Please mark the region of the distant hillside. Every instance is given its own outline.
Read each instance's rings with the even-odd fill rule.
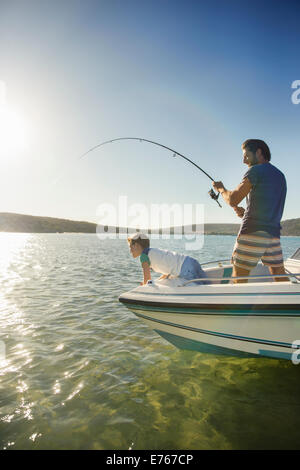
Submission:
[[[96,233],[96,224],[87,222],[73,221],[64,219],[26,215],[11,213],[0,213],[0,232],[13,232],[36,233],[52,233],[73,232]]]
[[[282,228],[281,234],[284,236],[285,235],[296,236],[300,236],[300,218],[296,218],[298,219],[291,219],[281,222]]]
[[[205,224],[205,231],[204,229],[205,234],[212,235],[216,234],[221,235],[219,234],[226,235],[236,235],[238,232],[240,225],[241,224]]]
[[[88,222],[63,219],[48,217],[43,217],[19,214],[11,213],[0,213],[0,232],[44,233],[96,233],[97,224]],[[205,224],[205,234],[210,235],[236,235],[239,229],[240,224]],[[282,235],[296,236],[300,236],[300,218],[287,220],[282,222]],[[102,226],[103,230],[111,232],[112,231],[128,232],[131,233],[137,229],[125,228],[106,227]],[[193,232],[195,226],[186,226],[184,233]],[[161,230],[151,230],[152,233],[161,233]],[[170,231],[173,232],[177,228],[171,228]]]

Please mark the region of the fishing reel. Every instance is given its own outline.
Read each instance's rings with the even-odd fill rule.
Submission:
[[[218,203],[219,207],[222,207],[218,200],[220,193],[215,193],[213,189],[210,189],[210,191],[208,193],[212,199],[216,201]]]

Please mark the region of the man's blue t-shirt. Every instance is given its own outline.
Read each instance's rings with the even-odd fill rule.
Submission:
[[[257,231],[265,231],[274,237],[280,237],[280,223],[283,212],[287,189],[285,177],[283,173],[270,163],[265,163],[252,166],[243,177],[248,178],[253,187],[247,197],[247,208],[245,212],[239,234],[251,233]]]

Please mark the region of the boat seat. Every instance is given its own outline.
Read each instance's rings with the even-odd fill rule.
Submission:
[[[232,265],[227,265],[225,266],[221,266],[208,268],[204,270],[207,274],[208,278],[212,279],[210,283],[213,284],[227,284],[230,282],[228,278],[221,281],[215,280],[212,278],[227,278],[232,276],[232,269],[233,269]],[[258,275],[269,274],[269,270],[267,266],[265,266],[261,263],[257,263],[259,264],[251,271],[250,275]],[[250,280],[247,282],[273,282],[273,279],[269,278],[263,278]]]
[[[222,267],[218,266],[219,267],[213,267],[205,269],[208,278],[211,279],[210,284],[217,284],[224,283],[222,284],[229,283],[229,279],[224,279],[224,281],[215,280],[212,278],[218,278],[227,277],[231,276],[232,272],[232,266],[226,266]]]
[[[231,277],[232,275],[233,268],[232,266],[230,267],[225,267],[223,270],[223,277],[226,278]],[[221,284],[227,284],[229,283],[229,279],[225,279],[221,281]]]

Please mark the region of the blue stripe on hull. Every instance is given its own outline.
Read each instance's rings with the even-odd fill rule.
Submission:
[[[249,342],[274,346],[281,347],[290,348],[293,346],[289,343],[288,343],[271,340],[256,338],[246,337],[237,335],[233,335],[228,333],[224,333],[208,330],[201,329],[185,325],[170,322],[153,318],[137,313],[136,314],[137,316],[153,322],[156,322],[165,325],[171,326],[180,329],[193,331],[199,333],[208,335],[221,337],[227,339]]]
[[[266,357],[280,359],[291,360],[292,358],[292,353],[282,352],[276,351],[272,351],[259,349],[259,354]]]
[[[205,343],[190,339],[184,338],[180,336],[169,333],[161,330],[155,329],[156,332],[165,339],[176,347],[180,349],[196,351],[205,353],[230,356],[243,357],[258,357],[258,355],[244,352],[232,349],[222,347]]]
[[[180,336],[176,335],[157,329],[155,329],[156,332],[165,339],[179,349],[188,350],[211,354],[226,356],[233,356],[241,358],[257,358],[263,356],[269,358],[291,360],[292,353],[288,353],[277,351],[272,351],[260,349],[258,350],[258,354],[254,354],[214,345],[209,344],[190,339],[184,338]]]

